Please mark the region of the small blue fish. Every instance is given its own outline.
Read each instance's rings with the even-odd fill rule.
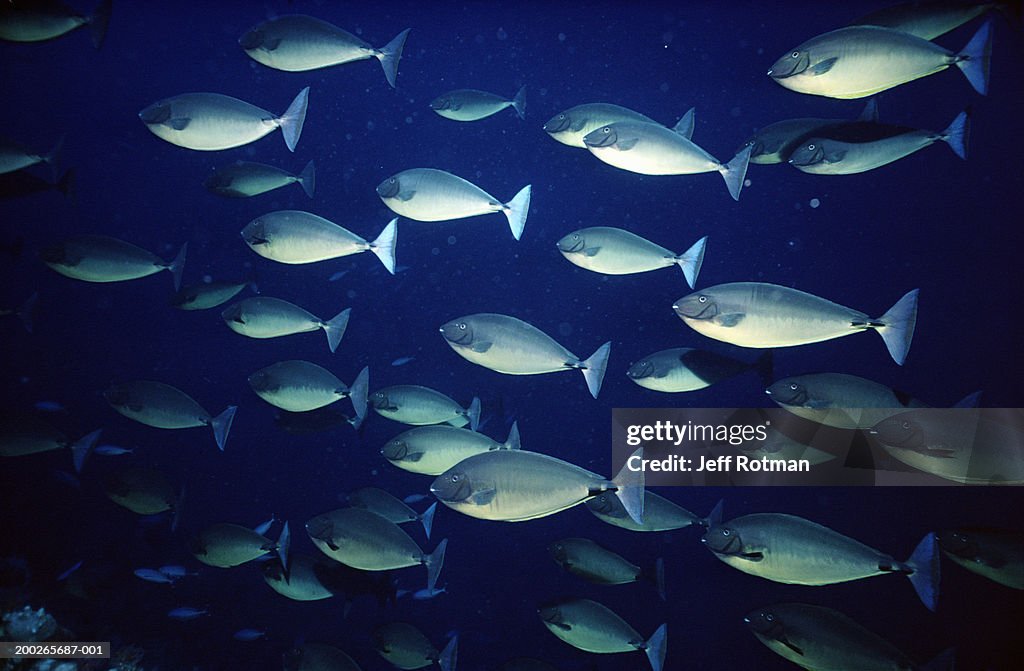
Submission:
[[[167,616],[173,619],[184,621],[195,619],[208,614],[208,611],[191,607],[180,607],[171,610],[167,614]]]
[[[141,568],[134,571],[134,575],[149,582],[164,584],[173,584],[173,579],[157,570],[146,568]]]
[[[161,574],[171,579],[176,579],[188,576],[194,576],[199,574],[195,572],[188,572],[185,567],[178,565],[165,565],[156,570]]]
[[[396,591],[396,597],[401,598],[405,596],[410,595],[412,599],[421,601],[432,599],[443,593],[446,593],[446,587],[432,589],[424,588],[416,591],[404,590],[400,589]]]
[[[272,526],[277,520],[276,516],[272,516],[269,520],[253,528],[255,532],[261,535],[266,535]]]
[[[241,629],[233,634],[233,639],[240,641],[249,642],[257,640],[265,636],[265,632],[253,629]]]
[[[45,412],[62,412],[66,410],[65,406],[56,401],[51,401],[43,400],[34,404],[34,409]]]
[[[395,367],[401,366],[409,363],[415,360],[415,357],[411,356],[404,356],[396,359],[391,362],[391,365]]]
[[[59,575],[57,579],[58,582],[65,580],[82,566],[83,561],[79,561]]]
[[[343,271],[339,271],[334,273],[330,276],[329,281],[334,282],[339,280],[345,276],[349,271],[344,269]]]
[[[97,447],[93,451],[93,453],[105,456],[117,456],[134,453],[132,448],[124,448],[112,445],[102,445]]]
[[[413,494],[407,496],[403,499],[404,503],[408,504],[412,504],[419,503],[432,497],[430,495],[422,494]]]

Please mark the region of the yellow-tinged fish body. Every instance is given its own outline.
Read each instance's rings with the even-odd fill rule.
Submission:
[[[701,238],[686,251],[678,254],[626,230],[612,227],[591,227],[573,231],[555,243],[563,256],[575,265],[599,273],[617,275],[640,273],[678,265],[692,288],[702,265],[707,237]]]
[[[558,142],[572,147],[587,148],[583,138],[593,131],[605,126],[622,121],[658,123],[652,119],[640,113],[624,107],[608,103],[586,103],[568,109],[552,117],[542,128]]]
[[[447,423],[458,428],[469,424],[474,431],[479,423],[480,409],[479,399],[475,397],[469,408],[464,408],[446,395],[433,389],[418,385],[395,385],[375,391],[370,398],[370,403],[376,412],[395,421],[415,426]]]
[[[197,560],[210,566],[222,568],[230,568],[256,559],[277,549],[279,545],[256,531],[240,525],[227,523],[218,523],[205,528],[190,544],[190,549]]]
[[[482,434],[469,430],[448,425],[434,425],[418,427],[405,432],[388,442],[381,450],[381,454],[394,465],[410,472],[428,475],[439,475],[469,457],[488,451],[504,449],[519,449],[520,443],[518,428],[514,423],[506,443],[500,443]]]
[[[320,408],[345,398],[350,398],[358,417],[365,417],[368,379],[368,368],[364,367],[350,387],[325,368],[304,360],[287,360],[270,365],[250,375],[248,381],[253,390],[264,400],[277,407],[290,412],[304,412]]]
[[[275,591],[285,597],[297,601],[313,601],[326,599],[334,596],[334,592],[323,584],[320,577],[329,575],[331,567],[339,565],[324,559],[297,554],[290,557],[287,573],[279,561],[269,561],[264,565],[263,576],[266,583]]]
[[[293,174],[274,166],[252,162],[241,161],[219,168],[208,178],[204,181],[204,186],[213,193],[226,197],[239,198],[256,196],[297,182],[311,199],[315,194],[315,165],[312,159],[298,175]]]
[[[646,653],[654,671],[661,671],[667,647],[667,627],[663,623],[646,642],[637,631],[611,610],[602,604],[588,599],[568,598],[543,604],[538,610],[540,617],[549,630],[562,640],[576,648],[589,652],[604,654],[630,652],[642,650]]]
[[[998,3],[979,3],[967,1],[947,0],[911,0],[877,10],[865,15],[854,21],[849,25],[869,25],[885,27],[911,34],[926,40],[932,40],[1000,6]]]
[[[1024,532],[1019,530],[988,528],[959,528],[941,532],[938,536],[940,546],[947,557],[967,569],[990,580],[1014,589],[1024,590]]]
[[[323,329],[326,333],[331,351],[335,351],[347,328],[351,309],[345,309],[330,320],[323,320],[302,308],[286,301],[277,298],[261,296],[245,299],[225,309],[221,315],[226,325],[237,333],[253,338],[262,339],[273,338]]]
[[[44,2],[25,0],[9,0],[0,5],[0,39],[15,42],[38,42],[57,38],[85,25],[89,27],[93,44],[97,49],[101,46],[106,33],[111,11],[112,0],[100,0],[92,14],[88,16],[79,14],[62,2]]]
[[[140,380],[113,385],[104,392],[104,397],[113,408],[123,415],[148,426],[166,429],[180,429],[207,426],[212,428],[219,448],[223,451],[237,406],[230,406],[215,418],[188,395],[176,388],[160,382]]]
[[[702,521],[700,517],[657,494],[649,490],[644,491],[644,514],[642,523],[638,523],[631,518],[618,498],[612,492],[605,492],[586,502],[587,509],[599,519],[609,524],[637,532],[656,532],[673,530],[701,524]]]
[[[108,497],[116,503],[140,515],[152,515],[170,510],[176,504],[176,495],[174,489],[163,474],[152,469],[142,468],[131,468],[114,474],[107,482],[105,490]]]
[[[782,378],[768,387],[766,392],[774,402],[797,416],[825,425],[843,429],[868,429],[878,423],[908,408],[929,407],[921,401],[879,383],[856,376],[838,373],[819,373]]]
[[[394,274],[397,219],[393,219],[372,243],[340,226],[309,212],[293,210],[285,210],[270,213],[254,219],[241,232],[243,238],[253,251],[267,259],[288,264],[306,264],[371,251],[378,257],[390,273]]]
[[[614,585],[637,582],[643,575],[642,569],[619,555],[586,538],[565,538],[548,545],[548,551],[554,561],[567,571],[594,583]]]
[[[432,665],[439,660],[440,654],[423,633],[413,625],[402,622],[393,622],[378,627],[373,634],[373,648],[386,660],[399,669],[408,671],[427,667]]]
[[[632,365],[627,372],[627,377],[640,386],[655,391],[675,393],[699,390],[752,369],[770,380],[772,359],[768,353],[751,364],[708,351],[689,348],[670,348],[644,357]]]
[[[39,256],[50,268],[67,277],[84,281],[101,283],[127,281],[146,277],[164,270],[170,271],[174,277],[175,289],[179,288],[188,245],[183,245],[174,261],[165,261],[148,251],[128,242],[102,235],[81,235],[66,239],[60,243],[44,249]]]
[[[448,92],[433,100],[430,104],[430,108],[442,117],[452,120],[465,122],[476,121],[493,115],[511,106],[516,112],[520,119],[525,119],[525,95],[526,87],[524,86],[517,93],[514,98],[510,100],[489,92],[472,89],[461,89]]]

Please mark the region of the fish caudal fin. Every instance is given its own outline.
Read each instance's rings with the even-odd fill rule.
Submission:
[[[442,539],[433,552],[423,557],[423,562],[427,569],[427,588],[428,592],[432,593],[435,587],[443,566],[445,553],[448,542],[448,539]]]
[[[301,134],[308,106],[309,86],[299,92],[286,111],[277,121],[281,129],[287,148],[294,153]]]
[[[335,352],[346,330],[350,318],[351,308],[346,308],[337,315],[328,321],[321,324],[326,334],[329,344],[330,352]]]
[[[649,660],[653,671],[662,671],[667,650],[667,623],[663,623],[642,646]]]
[[[71,447],[74,465],[76,473],[81,473],[85,463],[93,447],[101,434],[102,430],[95,430],[76,441]]]
[[[744,185],[746,175],[753,146],[746,147],[737,154],[733,159],[719,169],[731,196],[735,201],[739,200],[742,189]]]
[[[677,255],[674,260],[681,269],[690,288],[694,288],[698,276],[703,262],[707,240],[707,236],[704,236],[690,247],[686,252],[681,255]]]
[[[366,416],[368,405],[368,383],[369,371],[368,367],[364,367],[357,376],[348,391],[349,397],[355,411],[358,424],[356,426],[360,425]]]
[[[521,237],[526,223],[531,197],[531,185],[527,185],[516,194],[514,198],[504,205],[503,211],[507,218],[513,237],[518,241]]]
[[[630,464],[634,457],[642,459],[643,453],[642,446],[632,453],[617,475],[612,480],[616,495],[630,517],[638,526],[643,524],[645,493],[645,474],[642,468],[634,470],[630,468]]]
[[[690,108],[680,119],[673,128],[673,131],[689,140],[692,138],[695,122],[695,108]]]
[[[303,190],[309,198],[313,198],[315,193],[315,188],[316,184],[315,179],[315,169],[314,160],[310,160],[298,176],[298,180]]]
[[[475,432],[478,430],[480,422],[481,404],[479,397],[474,397],[472,400],[470,405],[466,412],[466,415],[469,421],[471,430]]]
[[[431,534],[432,526],[437,507],[437,503],[435,500],[419,517],[420,521],[424,529],[426,538],[429,540]]]
[[[606,371],[610,350],[611,342],[609,341],[600,346],[589,358],[578,364],[584,376],[589,391],[594,398],[597,399]]]
[[[525,85],[519,89],[512,101],[512,105],[521,120],[525,120],[526,116],[526,100],[525,96],[527,87]]]
[[[966,161],[967,156],[970,125],[970,110],[963,110],[945,130],[940,133],[939,138],[947,143],[957,156]]]
[[[291,539],[289,523],[285,521],[277,542],[277,551],[278,557],[283,567],[286,578],[289,572],[289,563],[290,545]]]
[[[107,32],[112,6],[112,0],[102,0],[88,19],[88,23],[91,35],[92,42],[95,49],[100,49],[104,41]]]
[[[172,273],[175,291],[180,289],[184,265],[186,260],[187,250],[187,242],[182,245],[174,260],[165,267]]]
[[[940,557],[937,551],[937,540],[934,533],[928,533],[919,543],[905,565],[911,570],[908,576],[918,596],[927,608],[932,611],[936,610],[939,597],[940,569]]]
[[[965,396],[952,406],[954,408],[976,408],[980,407],[981,400],[983,392],[981,389]]]
[[[397,224],[398,218],[396,217],[390,221],[375,240],[370,245],[370,251],[374,253],[385,267],[390,274],[394,275],[396,262],[395,252],[397,237]]]
[[[438,662],[441,671],[455,671],[457,660],[458,634],[452,636],[447,644],[440,654]]]
[[[508,437],[503,446],[504,449],[513,450],[520,450],[521,445],[520,435],[517,420],[512,425],[509,432]]]
[[[229,406],[219,415],[213,418],[210,422],[218,448],[222,451],[224,451],[234,417],[237,410],[237,406]]]
[[[891,356],[899,365],[903,365],[909,351],[914,333],[916,323],[919,289],[914,289],[906,294],[877,321],[880,325],[875,327],[883,339]]]
[[[378,51],[376,55],[380,62],[387,80],[391,87],[395,89],[398,68],[405,42],[410,29],[405,29],[394,38],[386,45]]]
[[[984,96],[988,94],[990,63],[992,44],[992,21],[988,19],[978,30],[963,50],[955,56],[955,63],[976,91]]]

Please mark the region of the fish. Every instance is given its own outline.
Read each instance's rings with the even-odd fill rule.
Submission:
[[[321,643],[306,642],[299,646],[288,651],[283,655],[284,671],[360,671],[358,664],[348,655],[336,647]]]
[[[480,398],[474,397],[469,407],[464,408],[447,396],[433,389],[418,385],[395,385],[375,391],[369,398],[370,404],[378,414],[398,422],[415,426],[430,425],[446,423],[459,428],[468,424],[473,432],[478,428],[481,409]]]
[[[419,503],[426,500],[430,498],[430,495],[426,494],[412,494],[403,498],[402,501],[407,504]]]
[[[662,671],[667,650],[667,624],[663,624],[646,640],[620,617],[604,605],[590,599],[568,598],[544,603],[538,609],[538,614],[549,630],[559,638],[572,646],[584,651],[603,654],[642,651],[647,655],[653,671]]]
[[[195,576],[199,573],[193,572],[189,572],[185,567],[178,565],[166,565],[160,567],[157,570],[162,574],[174,580],[189,576]]]
[[[505,443],[500,443],[480,433],[447,425],[429,425],[408,430],[388,442],[381,450],[382,456],[395,466],[413,473],[437,476],[469,457],[492,450],[520,450],[520,436],[517,424],[514,422]]]
[[[387,207],[400,216],[419,221],[432,222],[466,218],[501,211],[506,217],[513,236],[517,241],[521,238],[527,219],[531,194],[531,185],[524,186],[508,203],[503,203],[467,180],[447,172],[431,168],[416,168],[400,172],[382,181],[375,190]]]
[[[72,237],[42,250],[39,255],[43,262],[58,273],[70,278],[90,282],[102,283],[126,281],[143,278],[165,270],[172,273],[176,292],[180,287],[182,274],[187,252],[187,243],[183,244],[173,261],[165,261],[150,252],[135,245],[112,237],[87,234]]]
[[[310,16],[302,15],[287,15],[270,19],[253,27],[238,39],[239,46],[254,60],[270,68],[290,72],[307,71],[372,58],[377,58],[391,87],[395,89],[399,62],[410,29],[405,29],[382,48],[375,48],[358,37],[332,24]]]
[[[609,524],[637,532],[652,532],[667,531],[695,526],[710,526],[709,519],[713,519],[716,514],[720,515],[720,506],[707,518],[702,518],[667,499],[649,490],[645,490],[643,504],[643,520],[639,523],[632,519],[618,497],[606,492],[586,502],[587,509],[599,519]]]
[[[754,513],[711,526],[703,536],[702,543],[721,561],[741,571],[779,583],[816,586],[840,583],[890,573],[902,574],[910,580],[921,601],[930,610],[936,610],[939,594],[939,567],[935,536],[932,532],[921,540],[908,560],[900,562],[888,555],[822,525],[794,515],[779,513]]]
[[[664,562],[659,558],[651,570],[645,570],[613,552],[586,538],[565,538],[548,545],[548,553],[556,563],[568,572],[595,584],[610,585],[628,584],[648,580],[655,586],[661,599],[665,600],[665,585]]]
[[[843,175],[861,173],[887,165],[940,141],[947,143],[959,158],[966,160],[969,129],[969,112],[963,111],[942,132],[935,132],[896,126],[878,126],[879,133],[885,136],[879,139],[863,142],[849,142],[824,135],[813,135],[792,152],[788,163],[806,174]]]
[[[41,42],[57,38],[81,27],[88,27],[93,45],[97,50],[102,46],[108,27],[112,3],[112,0],[100,0],[92,14],[87,16],[79,14],[62,2],[7,2],[0,6],[0,39],[12,42]]]
[[[62,449],[70,449],[76,472],[81,472],[87,458],[101,434],[103,430],[95,430],[73,441],[62,431],[44,421],[31,417],[6,418],[0,426],[0,457],[15,457]]]
[[[272,558],[263,565],[264,581],[275,591],[285,597],[297,601],[313,601],[340,596],[346,600],[346,608],[358,596],[374,596],[380,606],[392,605],[397,598],[394,580],[388,571],[373,572],[358,570],[324,557],[313,557],[301,554],[291,554],[287,573],[278,559]]]
[[[275,551],[282,564],[287,567],[290,538],[288,523],[286,522],[276,542],[257,532],[244,526],[230,523],[219,523],[209,526],[189,542],[189,550],[199,561],[209,566],[221,568],[231,568],[254,560]]]
[[[753,282],[738,282],[714,286],[681,298],[672,306],[678,317],[697,332],[714,339],[743,347],[766,348],[794,346],[824,341],[872,329],[881,336],[891,356],[898,365],[903,365],[909,351],[917,318],[918,289],[912,289],[880,317],[873,319],[866,314],[799,290],[774,284]]]
[[[925,403],[905,393],[861,377],[839,373],[818,373],[781,378],[766,389],[766,394],[781,407],[802,418],[832,427],[843,429],[867,429],[905,409],[929,407]]]
[[[341,279],[348,274],[349,270],[339,271],[334,273],[329,277],[329,281],[335,282]]]
[[[375,487],[362,487],[348,494],[348,502],[351,507],[365,509],[375,513],[396,524],[417,521],[422,524],[427,539],[429,540],[437,503],[432,503],[422,514],[417,513],[402,501],[386,491]]]
[[[174,294],[170,301],[171,306],[183,310],[188,311],[212,309],[232,299],[247,286],[256,286],[249,282],[231,282],[227,281],[219,282],[211,281],[189,286],[183,287]]]
[[[143,109],[138,117],[154,135],[176,146],[199,151],[218,151],[243,146],[259,139],[280,128],[288,150],[294,152],[302,132],[308,105],[309,86],[300,91],[284,113],[279,116],[247,102],[222,94],[205,92],[187,93],[161,100]]]
[[[750,612],[744,617],[744,621],[753,634],[772,651],[799,666],[812,671],[827,669],[855,669],[866,671],[923,668],[917,666],[903,653],[890,643],[862,626],[841,612],[821,606],[799,603],[780,603]]]
[[[210,614],[207,610],[190,607],[178,607],[166,613],[169,618],[184,621],[196,619],[202,616]]]
[[[411,356],[403,356],[395,359],[390,363],[394,367],[402,366],[412,362],[417,357]]]
[[[312,213],[292,210],[271,213],[254,219],[241,232],[243,238],[253,251],[267,259],[287,264],[304,264],[342,257],[368,251],[372,252],[391,274],[395,274],[395,248],[397,236],[397,218],[391,220],[373,242],[369,242],[344,228]]]
[[[330,319],[324,320],[296,305],[280,299],[260,296],[248,298],[232,305],[222,311],[221,316],[226,325],[235,332],[251,338],[262,339],[273,338],[300,333],[316,331],[322,329],[326,334],[330,351],[335,352],[347,328],[352,308],[346,308]]]
[[[439,327],[441,334],[452,349],[468,361],[501,373],[516,375],[531,375],[577,369],[581,371],[592,396],[597,399],[606,370],[611,343],[606,341],[589,358],[582,360],[533,325],[511,316],[489,313],[479,313],[452,320]]]
[[[422,601],[434,599],[442,594],[446,593],[446,587],[442,587],[429,590],[425,588],[412,592],[408,590],[397,590],[396,597],[401,598],[410,594],[413,600]]]
[[[52,182],[25,171],[17,171],[0,175],[0,200],[8,200],[22,197],[38,193],[45,193],[51,191],[59,191],[66,199],[74,196],[75,169],[67,169],[58,180]],[[16,247],[14,251],[20,251],[20,247]]]
[[[143,380],[114,384],[103,392],[105,400],[120,414],[146,425],[166,429],[179,429],[208,426],[212,429],[218,448],[224,451],[237,406],[229,406],[217,416],[213,416],[188,395],[175,387],[159,382]]]
[[[64,571],[55,579],[59,582],[63,581],[70,577],[74,573],[82,566],[83,562],[80,560]]]
[[[583,138],[594,130],[621,121],[656,123],[658,122],[634,110],[608,103],[587,103],[572,107],[556,115],[543,125],[543,129],[555,140],[568,146],[587,149]]]
[[[750,163],[759,164],[776,164],[788,162],[793,151],[804,143],[810,136],[821,136],[852,123],[878,123],[877,101],[872,97],[866,104],[859,118],[855,121],[840,119],[803,118],[788,119],[770,124],[760,129],[742,146],[752,146]]]
[[[648,122],[622,121],[600,127],[586,135],[583,139],[589,151],[600,160],[614,167],[636,173],[648,175],[681,175],[717,172],[721,175],[732,198],[737,202],[743,187],[752,148],[746,147],[727,163],[720,162],[692,141],[693,113],[692,108],[683,119],[689,119],[688,123],[681,122],[673,129]]]
[[[327,556],[350,567],[367,571],[382,571],[422,565],[427,569],[427,589],[434,589],[442,567],[448,539],[441,540],[431,554],[424,553],[419,547],[398,525],[375,513],[361,508],[342,508],[311,518],[306,524],[306,530],[314,544]]]
[[[141,568],[133,571],[133,574],[137,577],[148,582],[159,584],[174,584],[174,579],[155,569],[145,568]]]
[[[50,166],[56,179],[56,167],[64,141],[62,136],[48,153],[42,154],[25,148],[11,141],[0,138],[0,175],[7,174],[40,164],[46,164]]]
[[[153,515],[173,509],[177,504],[177,496],[171,484],[161,472],[147,468],[130,468],[113,474],[106,482],[105,493],[112,501],[139,515]]]
[[[677,266],[681,269],[689,286],[694,287],[704,258],[707,236],[702,237],[683,253],[675,254],[669,250],[624,229],[609,227],[590,227],[571,232],[559,240],[556,245],[563,256],[574,265],[602,274],[617,275],[641,273],[668,267]]]
[[[424,668],[437,663],[442,671],[454,671],[457,653],[457,637],[452,637],[443,651],[439,653],[422,632],[413,625],[402,622],[393,622],[376,627],[372,635],[372,644],[374,649],[386,660],[398,669],[409,670]]]
[[[520,119],[525,120],[526,116],[526,87],[522,86],[511,101],[502,97],[488,92],[472,89],[462,89],[450,91],[434,99],[430,104],[430,108],[439,115],[447,119],[464,122],[477,121],[491,116],[507,108],[512,107]]]
[[[545,454],[520,450],[495,450],[468,457],[434,479],[430,491],[444,504],[455,511],[480,519],[514,522],[526,521],[554,514],[582,503],[605,492],[614,492],[636,524],[643,524],[644,471],[633,471],[626,465],[610,480],[570,463]]]
[[[965,408],[948,409],[918,408],[905,410],[881,420],[867,432],[870,440],[895,459],[914,468],[944,479],[965,484],[1024,484],[1024,424],[1018,410]]]
[[[676,393],[700,390],[722,381],[742,374],[748,371],[755,371],[764,380],[771,380],[773,365],[772,349],[766,352],[751,364],[709,351],[690,348],[671,348],[648,355],[631,365],[626,374],[628,378],[641,387],[661,392]]]
[[[262,535],[266,535],[272,527],[278,520],[274,514],[271,518],[253,528],[256,533]]]
[[[316,409],[328,405],[344,398],[350,398],[359,423],[365,417],[367,408],[368,367],[363,368],[349,387],[324,368],[306,361],[290,360],[273,364],[250,375],[248,379],[250,385],[259,396],[272,405],[290,412],[302,412]]]
[[[1024,532],[1005,529],[967,527],[941,531],[938,535],[938,543],[946,557],[963,567],[979,575],[1004,586],[1019,590],[1024,590]]]
[[[259,195],[295,183],[299,184],[309,198],[313,198],[315,191],[315,162],[311,159],[297,176],[274,166],[253,162],[241,161],[216,169],[214,173],[204,181],[204,187],[216,195],[234,198],[244,198]]]
[[[849,24],[879,26],[894,29],[930,41],[974,19],[1000,7],[999,3],[981,3],[953,0],[931,1],[914,0],[882,8],[862,16]]]
[[[244,642],[251,642],[265,637],[266,633],[263,631],[247,628],[236,631],[233,635],[233,639]]]
[[[896,29],[869,25],[848,26],[812,38],[776,60],[767,74],[782,87],[801,93],[843,99],[868,97],[897,86],[941,71],[955,64],[978,93],[986,95],[989,84],[989,66],[992,44],[992,26],[989,20],[981,26],[962,51],[955,53],[920,37]]]

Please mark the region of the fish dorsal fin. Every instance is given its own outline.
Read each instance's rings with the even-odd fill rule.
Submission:
[[[690,108],[680,119],[673,128],[673,131],[685,138],[691,140],[693,135],[695,120],[695,108]]]
[[[873,123],[877,123],[879,119],[877,102],[876,98],[872,97],[867,102],[864,108],[858,118],[858,121]]]

